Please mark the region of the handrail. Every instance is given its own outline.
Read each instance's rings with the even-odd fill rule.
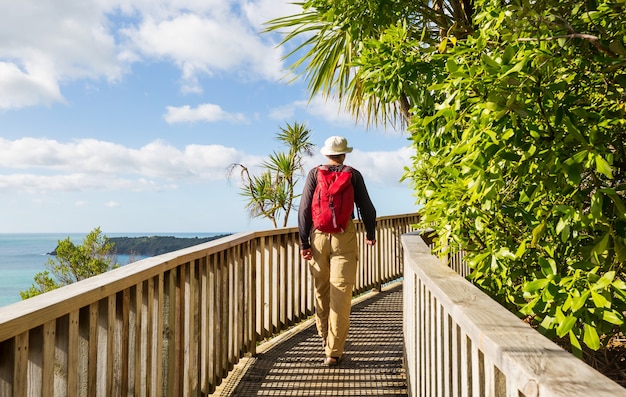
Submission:
[[[609,397],[626,396],[626,390],[585,363],[549,340],[497,303],[432,254],[431,250],[416,232],[402,236],[405,261],[403,287],[405,316],[404,322],[405,360],[409,396],[457,397],[482,396],[571,397],[580,396]]]
[[[123,395],[144,396],[167,395],[206,395],[212,392],[244,354],[254,354],[259,341],[273,336],[310,316],[314,312],[313,288],[306,262],[300,256],[297,228],[287,228],[232,235],[192,247],[145,259],[35,297],[0,308],[0,396],[52,395],[74,396],[93,395]],[[354,294],[359,294],[402,276],[403,260],[399,236],[412,230],[418,219],[417,213],[377,218],[377,246],[369,247],[364,244],[365,236],[362,222],[356,221],[360,263]]]

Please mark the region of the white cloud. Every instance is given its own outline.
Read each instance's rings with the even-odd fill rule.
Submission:
[[[263,160],[264,156],[248,155],[236,149],[219,145],[190,144],[180,149],[158,140],[136,149],[109,142],[90,139],[85,139],[64,143],[49,139],[23,138],[12,141],[0,138],[0,194],[21,191],[38,194],[49,191],[75,192],[80,191],[157,191],[178,189],[180,184],[203,184],[212,181],[228,179],[228,167],[232,164],[243,164],[254,171]],[[367,152],[355,150],[346,161],[363,173],[369,183],[384,185],[397,185],[405,165],[410,163],[411,150],[407,148],[395,151]],[[307,169],[325,161],[321,155],[306,159]],[[76,202],[77,207],[86,203]]]
[[[104,202],[104,206],[108,208],[115,208],[120,207],[121,204],[119,202],[113,201],[109,201],[105,203]]]
[[[15,189],[30,192],[53,191],[109,191],[122,190],[135,191],[175,189],[180,181],[202,183],[212,180],[227,179],[227,166],[236,163],[259,161],[253,158],[247,158],[241,151],[219,145],[189,145],[181,150],[162,141],[154,141],[138,149],[131,148],[109,142],[90,139],[85,139],[64,143],[49,139],[25,138],[12,141],[0,138],[0,192],[10,192]]]
[[[176,107],[168,106],[164,119],[170,124],[185,122],[196,122],[200,121],[207,122],[225,121],[238,122],[246,122],[246,117],[240,113],[230,113],[225,111],[218,105],[207,103],[194,108],[188,106]]]
[[[404,172],[404,167],[411,164],[411,156],[414,155],[414,150],[407,148],[403,148],[398,150],[389,152],[364,152],[355,149],[349,156],[346,162],[352,165],[363,173],[367,183],[383,185],[400,185],[399,181]]]
[[[185,91],[201,91],[198,80],[199,76],[212,76],[217,73],[234,75],[246,79],[261,79],[278,80],[284,75],[280,60],[282,53],[274,44],[262,39],[246,19],[230,10],[211,11],[213,12],[201,13],[176,12],[162,19],[148,14],[140,24],[120,31],[128,38],[128,48],[142,57],[172,62],[180,69]]]
[[[261,31],[266,28],[265,23],[270,20],[283,16],[297,14],[302,12],[302,7],[295,5],[293,1],[282,2],[274,0],[259,0],[257,1],[243,1],[242,8],[246,17],[257,30]]]
[[[59,88],[58,83],[50,71],[42,70],[29,70],[23,71],[16,65],[12,63],[0,62],[0,109],[6,109],[19,108],[42,104],[49,104],[53,102],[61,102],[63,99]]]
[[[320,118],[332,124],[339,125],[354,125],[354,119],[348,112],[344,111],[339,102],[332,98],[325,98],[318,95],[311,99],[310,101],[304,100],[295,101],[272,109],[269,114],[270,118],[278,120],[283,120],[292,118],[297,111],[303,111],[310,115]]]
[[[379,186],[398,186],[401,178],[404,172],[404,167],[410,163],[413,151],[409,148],[402,148],[392,151],[384,151],[368,152],[356,149],[346,157],[345,164],[352,166],[363,174],[365,181],[368,186],[378,185]],[[313,157],[305,158],[305,169],[310,169],[320,164],[326,163],[328,159],[316,152]]]
[[[83,78],[97,79],[103,77],[109,80],[117,80],[121,75],[123,68],[118,61],[113,37],[107,26],[107,20],[102,8],[94,1],[85,1],[61,0],[53,2],[43,2],[35,0],[24,0],[18,4],[7,2],[0,3],[0,77],[0,108],[8,109],[49,103],[63,100],[59,87],[62,82]]]
[[[23,0],[18,3],[0,2],[0,109],[14,109],[63,101],[63,85],[72,81],[104,79],[111,82],[119,81],[130,71],[131,63],[160,61],[172,63],[181,71],[181,92],[203,92],[201,77],[218,74],[231,74],[243,79],[264,79],[276,81],[284,75],[281,58],[282,50],[276,47],[269,35],[259,35],[259,28],[265,16],[274,16],[286,7],[282,2],[254,1],[180,0],[169,1],[137,0],[120,1],[108,0],[58,0],[50,3],[37,0]]]
[[[291,103],[289,104],[283,105],[270,110],[269,115],[270,118],[276,120],[285,120],[292,119],[296,112],[297,107],[296,103]]]

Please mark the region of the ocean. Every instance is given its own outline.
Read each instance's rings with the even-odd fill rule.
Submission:
[[[74,233],[65,234],[61,233],[6,234],[0,234],[0,307],[14,303],[21,300],[20,292],[29,288],[34,282],[33,276],[42,271],[46,270],[45,265],[49,258],[55,258],[47,254],[55,249],[59,240],[63,240],[69,237],[76,244],[81,244],[86,234]],[[117,233],[113,234],[103,233],[108,237],[172,236],[177,237],[198,238],[215,236],[225,233]],[[128,265],[129,255],[117,255],[117,262],[121,265]],[[146,257],[133,256],[135,260],[142,259]]]

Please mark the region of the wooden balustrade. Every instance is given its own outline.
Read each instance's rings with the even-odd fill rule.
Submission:
[[[440,260],[431,254],[431,250],[417,232],[402,236],[404,251],[404,325],[405,359],[409,396],[431,397],[483,397],[487,396],[564,397],[609,397],[626,396],[626,390],[546,338],[493,300]],[[467,267],[459,263],[456,257],[448,260],[462,272],[467,272]]]
[[[236,234],[189,248],[142,260],[33,298],[0,308],[0,396],[135,396],[180,395],[189,396],[210,394],[244,354],[254,354],[257,342],[275,335],[310,316],[314,311],[312,280],[305,261],[300,258],[297,228]],[[354,293],[359,294],[402,276],[403,262],[402,249],[399,243],[401,234],[411,231],[418,218],[417,213],[379,218],[377,222],[377,246],[366,247],[363,225],[357,221],[357,232],[360,243],[360,266]]]

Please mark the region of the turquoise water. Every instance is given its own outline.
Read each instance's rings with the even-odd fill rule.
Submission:
[[[59,240],[63,240],[68,237],[76,244],[81,244],[86,234],[49,234],[45,233],[25,234],[0,234],[0,307],[21,301],[20,292],[29,288],[33,283],[34,275],[45,270],[45,265],[49,259],[54,257],[46,254],[55,249]],[[218,235],[223,233],[121,233],[117,234],[105,234],[109,237],[132,237],[160,235],[164,236],[187,237],[208,237]],[[117,255],[117,262],[121,265],[127,264],[129,260],[128,255]],[[135,260],[144,258],[135,256]]]

